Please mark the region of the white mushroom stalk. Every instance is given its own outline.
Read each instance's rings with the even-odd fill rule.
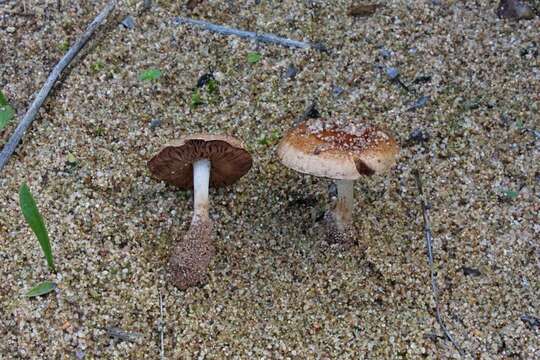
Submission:
[[[350,227],[352,223],[353,196],[354,182],[353,180],[336,180],[337,190],[337,201],[335,207],[333,211],[334,212],[337,229],[341,232],[346,232]]]
[[[193,191],[193,216],[189,229],[185,234],[182,239],[177,242],[172,250],[169,262],[169,270],[172,283],[180,289],[184,289],[207,282],[207,272],[212,258],[215,254],[215,249],[212,243],[212,231],[213,223],[209,217],[209,186],[218,187],[230,185],[240,178],[251,168],[252,162],[251,156],[244,148],[243,144],[236,138],[226,135],[194,134],[176,140],[168,144],[148,161],[148,166],[153,176],[179,188]]]
[[[208,197],[209,191],[210,166],[211,164],[208,159],[198,159],[193,164],[193,177],[194,199],[194,213],[192,222],[208,219],[209,203]]]

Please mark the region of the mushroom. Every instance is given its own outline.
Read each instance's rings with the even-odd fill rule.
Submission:
[[[353,195],[353,181],[364,175],[371,175],[385,172],[395,164],[399,148],[393,137],[380,128],[360,122],[335,120],[311,119],[294,128],[285,135],[278,146],[277,153],[282,163],[286,166],[299,172],[327,178],[335,179],[337,187],[337,200],[333,209],[324,213],[328,224],[328,233],[329,241],[349,246],[354,240],[352,221]]]
[[[205,282],[207,269],[215,251],[211,238],[212,222],[208,216],[209,205],[208,196],[209,186],[218,187],[229,185],[233,183],[249,171],[252,165],[252,157],[244,148],[243,144],[234,137],[225,135],[196,134],[184,137],[168,144],[147,163],[153,177],[183,189],[193,189],[194,197],[194,212],[190,227],[183,240],[176,245],[170,257],[170,269],[173,282],[178,288],[183,289]]]

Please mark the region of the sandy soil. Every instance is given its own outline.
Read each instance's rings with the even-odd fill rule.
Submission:
[[[357,19],[347,15],[349,1],[203,1],[192,11],[175,1],[157,1],[151,11],[143,12],[139,1],[124,1],[59,83],[0,177],[0,358],[11,359],[147,359],[158,358],[159,290],[163,292],[165,305],[165,355],[171,359],[279,358],[370,359],[458,358],[458,352],[442,336],[436,321],[423,235],[420,203],[411,170],[419,168],[430,201],[436,266],[443,316],[450,331],[470,359],[540,358],[540,329],[534,318],[540,317],[539,181],[540,81],[539,55],[540,19],[516,22],[497,19],[492,1],[390,1],[372,16]],[[328,202],[329,180],[299,174],[281,165],[275,154],[278,139],[313,100],[324,117],[347,116],[391,128],[402,146],[399,164],[388,174],[356,182],[355,224],[360,244],[345,252],[330,248],[320,238],[321,223],[317,221]],[[168,284],[166,264],[171,247],[187,230],[191,216],[192,196],[152,179],[145,163],[168,140],[199,131],[232,134],[244,140],[254,157],[254,168],[233,187],[209,192],[217,254],[210,267],[209,284],[182,292]],[[61,1],[30,1],[25,13],[20,2],[0,3],[0,86],[21,117],[53,65],[106,2]],[[179,14],[250,30],[272,32],[295,39],[325,43],[330,53],[257,44],[172,23]],[[58,274],[49,275],[40,248],[18,209],[18,187],[25,181],[31,188],[49,228]],[[201,91],[203,105],[191,107],[193,91],[199,77],[210,70],[217,71],[218,92]],[[29,300],[22,295],[35,284],[49,278],[59,283],[55,293]],[[140,334],[133,342],[111,338],[106,331],[111,327]],[[400,79],[415,92],[408,92],[387,78],[387,67],[399,68]],[[140,74],[150,68],[159,68],[163,75],[155,81],[140,81]],[[126,15],[132,15],[136,25],[131,31],[118,24]],[[422,96],[430,96],[425,106],[410,112],[411,104]],[[263,57],[257,64],[249,64],[246,56],[257,50]],[[0,145],[6,142],[16,122],[0,132]],[[418,129],[430,137],[424,142],[409,138]],[[294,79],[286,77],[290,63],[299,71]],[[156,119],[162,123],[153,129],[149,124]]]

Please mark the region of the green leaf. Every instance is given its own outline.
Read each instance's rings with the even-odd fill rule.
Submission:
[[[207,89],[208,93],[212,95],[216,93],[218,90],[218,84],[216,80],[210,79],[207,83]]]
[[[99,60],[92,64],[91,63],[91,68],[94,72],[98,72],[104,68],[105,66],[105,65],[101,60],[100,62]]]
[[[54,272],[55,270],[51,247],[48,234],[42,217],[38,209],[28,186],[24,182],[19,189],[19,201],[21,210],[27,222],[37,237],[46,259],[49,269]]]
[[[139,76],[140,81],[141,80],[146,81],[151,81],[156,79],[160,77],[162,74],[161,70],[157,69],[149,69],[145,71]]]
[[[265,134],[262,134],[260,138],[258,139],[258,143],[262,145],[271,145],[275,143],[280,139],[280,135],[279,131],[275,130],[269,135],[269,136]]]
[[[46,281],[37,285],[28,291],[25,296],[28,297],[34,297],[44,295],[52,291],[56,288],[56,284],[54,282]]]
[[[1,90],[0,92],[0,106],[4,106],[9,104],[8,103],[6,98],[2,92]]]
[[[201,96],[198,90],[194,90],[191,97],[191,104],[190,104],[192,108],[195,108],[203,103]]]
[[[10,106],[2,92],[0,90],[0,130],[2,130],[11,120],[14,116],[15,112],[12,106]]]
[[[61,51],[65,52],[69,50],[70,44],[68,40],[65,40],[59,44],[58,45],[58,49]]]
[[[75,165],[77,162],[77,160],[74,154],[70,152],[69,152],[67,156],[67,163],[71,165]]]
[[[262,56],[263,55],[258,52],[249,52],[247,56],[248,63],[252,64],[256,64],[257,63],[261,60]]]
[[[512,200],[517,198],[519,194],[519,192],[512,190],[506,190],[504,193],[504,194],[507,198],[512,199]]]

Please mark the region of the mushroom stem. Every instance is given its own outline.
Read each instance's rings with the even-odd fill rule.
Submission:
[[[194,209],[193,222],[198,218],[207,219],[208,217],[208,210],[209,206],[208,199],[209,182],[210,172],[210,161],[207,159],[199,159],[193,163],[193,174],[194,196]]]
[[[354,180],[336,180],[337,190],[337,200],[334,211],[335,215],[336,223],[338,230],[342,232],[347,230],[350,226],[352,222],[353,194],[353,190]]]

